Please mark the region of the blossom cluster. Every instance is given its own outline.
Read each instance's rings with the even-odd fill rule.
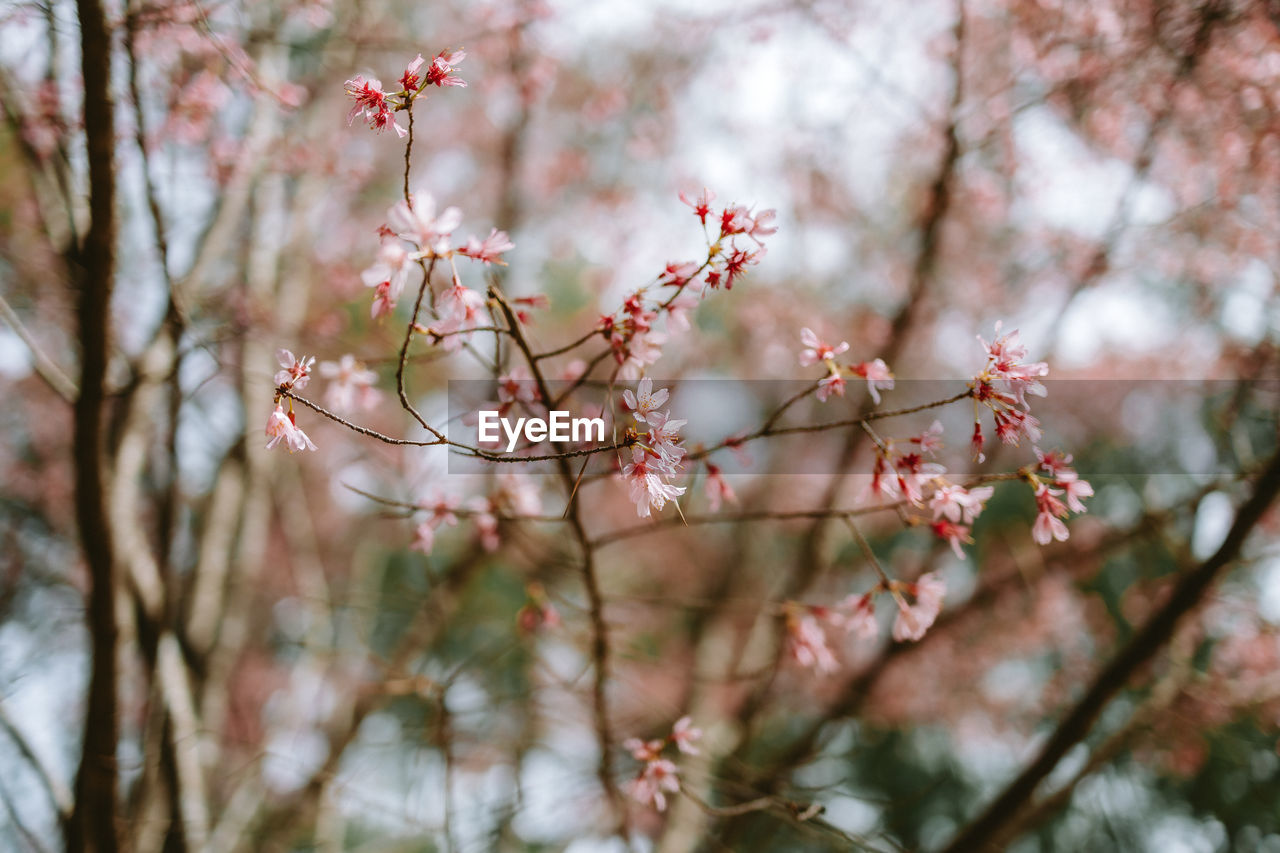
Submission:
[[[945,582],[934,573],[926,573],[913,582],[884,580],[862,595],[852,594],[833,607],[787,602],[784,606],[788,654],[800,667],[811,668],[823,675],[838,671],[839,661],[828,643],[825,627],[838,628],[863,640],[877,638],[880,629],[875,610],[875,599],[878,594],[890,594],[897,608],[891,635],[896,642],[916,641],[922,638],[941,611],[946,590]]]
[[[675,793],[680,790],[678,769],[674,762],[662,756],[668,746],[674,746],[681,754],[698,755],[700,750],[693,744],[703,736],[701,729],[694,727],[688,715],[676,721],[670,733],[664,738],[648,740],[628,738],[623,745],[642,766],[637,776],[623,786],[628,794],[641,803],[661,811],[666,810],[666,793]]]
[[[413,101],[422,96],[427,86],[448,87],[466,87],[466,82],[452,73],[454,68],[465,59],[466,54],[464,50],[446,51],[437,54],[424,73],[419,74],[425,61],[421,54],[408,64],[399,81],[400,89],[389,93],[384,91],[379,80],[357,75],[344,84],[345,91],[355,101],[348,115],[349,126],[358,116],[372,128],[380,132],[390,127],[402,138],[409,132],[395,120],[393,113],[411,108]]]
[[[691,200],[682,192],[680,199],[691,206],[702,224],[707,244],[707,255],[701,262],[696,260],[669,262],[652,285],[640,288],[625,300],[620,310],[600,318],[599,329],[609,342],[623,379],[637,379],[647,366],[657,362],[670,331],[687,331],[691,326],[688,314],[710,291],[723,287],[728,291],[748,267],[758,263],[765,253],[764,238],[776,233],[775,211],[771,209],[755,213],[743,205],[729,205],[716,212],[711,205],[716,195],[705,188],[697,199]],[[665,312],[668,332],[657,331],[654,324]]]
[[[824,403],[833,395],[844,396],[846,374],[866,380],[869,394],[877,405],[881,400],[879,393],[881,389],[894,389],[894,375],[881,358],[842,366],[836,361],[836,357],[848,351],[850,346],[846,340],[835,346],[825,343],[809,327],[801,328],[801,341],[805,348],[799,358],[800,367],[821,363],[828,373],[818,382],[816,397]]]
[[[441,528],[457,526],[460,514],[467,516],[473,525],[480,545],[486,551],[495,551],[501,546],[500,521],[503,517],[527,517],[537,515],[541,510],[541,499],[533,478],[507,473],[498,475],[496,488],[488,495],[477,496],[464,502],[451,495],[435,494],[419,502],[418,509],[426,514],[423,520],[417,525],[410,548],[426,555],[431,553],[434,547],[437,533]]]
[[[269,416],[265,432],[269,439],[267,449],[282,445],[291,451],[316,450],[316,445],[297,424],[290,396],[288,412],[284,410],[283,400],[288,392],[301,391],[309,384],[316,361],[315,357],[296,357],[289,349],[279,349],[276,354],[281,369],[273,376],[276,387],[275,407]],[[374,371],[368,369],[351,354],[345,354],[337,361],[322,361],[316,369],[329,382],[325,396],[325,404],[335,412],[344,413],[369,410],[378,404],[381,394],[375,386],[378,376]]]
[[[452,266],[454,256],[468,257],[485,265],[502,262],[501,255],[515,247],[505,232],[494,229],[483,240],[472,235],[462,247],[452,246],[452,234],[462,222],[462,212],[456,207],[447,207],[437,213],[436,201],[430,192],[420,189],[388,209],[386,223],[379,228],[380,243],[376,261],[361,273],[364,284],[375,291],[370,315],[375,319],[392,314],[406,284],[410,268],[427,260],[448,259]],[[455,264],[452,268],[452,282],[441,293],[435,305],[437,321],[428,331],[443,343],[447,352],[461,347],[467,333],[481,325],[487,301],[481,293],[463,285]]]
[[[1045,362],[1021,363],[1028,351],[1021,343],[1017,329],[1000,337],[1001,323],[996,323],[997,336],[991,344],[979,337],[987,356],[986,366],[970,384],[975,402],[975,421],[971,444],[974,457],[979,463],[985,459],[983,451],[985,440],[979,415],[984,405],[993,412],[996,436],[1005,444],[1016,445],[1024,435],[1034,444],[1041,439],[1040,421],[1031,415],[1026,395],[1046,396],[1046,388],[1038,380],[1049,373]]]
[[[317,447],[302,429],[297,426],[291,399],[287,413],[281,401],[283,392],[304,389],[310,380],[311,369],[315,362],[315,357],[296,357],[289,349],[279,349],[276,356],[281,368],[273,377],[277,390],[274,409],[269,415],[265,431],[269,439],[266,448],[271,449],[279,445],[286,447],[290,452],[309,450],[315,451]]]
[[[680,443],[679,429],[687,420],[671,418],[669,412],[659,411],[669,398],[668,388],[653,390],[652,379],[646,378],[639,382],[635,391],[628,389],[622,393],[622,403],[638,422],[648,427],[647,432],[641,433],[635,428],[627,430],[632,459],[621,468],[621,477],[628,484],[631,500],[635,503],[639,517],[648,518],[653,509],[661,511],[668,500],[673,501],[685,492],[686,487],[673,485],[669,481],[678,476],[686,450]]]
[[[1039,462],[1040,474],[1028,473],[1027,478],[1034,491],[1037,508],[1037,517],[1032,528],[1033,539],[1043,546],[1054,540],[1065,541],[1070,533],[1062,520],[1070,512],[1082,513],[1087,510],[1081,499],[1094,495],[1094,490],[1088,482],[1079,478],[1078,473],[1070,466],[1074,458],[1069,454],[1062,454],[1056,451],[1045,453],[1036,448],[1035,452]],[[1059,499],[1058,495],[1065,495],[1065,503]]]

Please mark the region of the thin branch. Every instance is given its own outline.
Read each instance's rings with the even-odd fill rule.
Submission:
[[[23,756],[31,766],[45,790],[60,820],[65,821],[72,813],[72,796],[70,791],[62,781],[56,778],[51,770],[38,756],[28,740],[8,714],[3,704],[0,702],[0,728],[3,728]]]
[[[0,314],[28,349],[33,359],[33,366],[38,376],[67,403],[73,403],[78,393],[77,386],[55,362],[47,356],[8,302],[0,294]]]

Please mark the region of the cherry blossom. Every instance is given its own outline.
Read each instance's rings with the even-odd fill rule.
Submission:
[[[879,624],[875,617],[874,597],[870,592],[862,595],[850,595],[836,607],[840,619],[839,624],[843,626],[846,632],[857,635],[860,639],[867,640],[875,639],[879,632]]]
[[[806,349],[802,351],[799,360],[800,366],[808,366],[820,362],[828,361],[849,350],[849,343],[844,341],[834,347],[822,341],[809,327],[803,327],[800,334],[801,340]]]
[[[482,313],[487,305],[484,295],[463,285],[455,275],[453,283],[442,292],[437,302],[437,307],[441,322],[432,329],[443,337],[442,345],[446,351],[455,351],[463,345],[468,331],[481,325],[484,319]]]
[[[399,81],[402,89],[407,92],[415,91],[419,88],[419,84],[421,79],[417,73],[425,61],[420,52],[407,66]]]
[[[382,316],[391,312],[399,298],[406,282],[411,259],[410,254],[395,237],[384,237],[381,242],[377,258],[374,264],[362,271],[361,277],[364,284],[375,289],[374,317]],[[380,307],[378,301],[383,303]]]
[[[816,393],[817,399],[821,402],[826,402],[833,394],[837,396],[843,396],[846,383],[844,379],[840,374],[838,368],[833,368],[832,372],[819,381]]]
[[[649,415],[648,420],[651,428],[647,434],[648,447],[669,465],[676,466],[686,454],[686,449],[678,444],[681,439],[677,431],[688,422],[684,419],[674,419],[664,412],[654,412]]]
[[[828,674],[838,670],[838,662],[827,644],[825,634],[815,618],[811,614],[799,615],[789,612],[786,622],[789,654],[800,666],[814,669],[821,674]]]
[[[1063,493],[1042,483],[1037,485],[1035,494],[1038,512],[1037,518],[1033,525],[1032,532],[1033,540],[1042,545],[1047,545],[1051,540],[1066,541],[1069,536],[1068,528],[1061,519],[1068,514],[1068,508],[1055,496]]]
[[[929,506],[933,511],[935,521],[945,518],[950,521],[970,525],[981,512],[986,501],[990,499],[994,493],[994,487],[984,486],[967,489],[944,481],[938,485],[929,501]]]
[[[426,72],[424,85],[434,85],[438,87],[466,87],[467,83],[451,73],[466,57],[466,51],[461,49],[451,51],[446,49],[438,54],[432,61]]]
[[[933,454],[942,447],[941,437],[944,429],[940,421],[934,420],[931,426],[918,435],[911,438],[911,442],[918,445],[921,452]]]
[[[625,784],[626,792],[640,803],[651,806],[660,812],[666,810],[666,793],[674,793],[679,791],[678,771],[674,763],[665,759],[657,759],[646,763],[639,776]]]
[[[291,452],[309,450],[314,451],[318,449],[303,430],[297,427],[295,418],[292,411],[285,413],[281,404],[277,403],[275,409],[269,416],[265,431],[270,440],[266,446],[268,450],[276,447],[283,439],[284,445]]]
[[[970,535],[970,526],[959,524],[952,521],[943,519],[934,521],[930,526],[938,537],[948,541],[953,551],[959,559],[965,559],[965,554],[960,545],[965,544],[972,544],[973,540]]]
[[[899,609],[892,630],[893,639],[898,642],[921,639],[936,619],[941,610],[946,589],[945,582],[934,573],[927,573],[919,578],[915,583],[902,585],[905,590],[915,598],[915,603],[909,605],[901,594],[895,596]]]
[[[294,390],[303,390],[309,382],[311,366],[316,362],[314,357],[295,358],[294,354],[288,349],[277,349],[276,356],[278,361],[282,368],[274,377],[275,385],[279,388]]]
[[[875,403],[879,404],[881,400],[879,393],[879,389],[890,390],[894,388],[894,376],[882,359],[877,358],[870,362],[864,362],[851,366],[851,371],[856,375],[866,380],[869,393]]]
[[[326,390],[325,402],[328,407],[340,413],[371,409],[377,404],[380,394],[374,386],[378,378],[375,372],[367,369],[350,354],[344,354],[338,362],[324,361],[318,365],[319,374],[331,382]]]
[[[708,509],[712,512],[718,512],[721,508],[724,501],[731,503],[737,503],[737,498],[735,493],[724,477],[719,467],[706,462],[707,477],[704,483],[704,494],[708,503]]]
[[[697,262],[689,261],[687,262],[672,262],[667,264],[663,272],[659,275],[658,282],[659,286],[668,286],[683,287],[693,282],[693,278],[701,267]]]
[[[427,512],[427,516],[415,529],[415,536],[409,548],[429,555],[434,544],[436,530],[444,526],[456,526],[458,521],[455,511],[457,507],[456,500],[443,494],[419,501],[419,507]]]
[[[703,733],[701,729],[693,726],[691,717],[687,715],[676,721],[671,732],[670,739],[681,753],[692,755],[700,754],[700,750],[692,744],[702,737]]]
[[[701,193],[696,199],[692,200],[682,191],[679,193],[679,197],[682,202],[693,208],[695,214],[705,226],[711,210],[711,205],[716,196],[711,190],[704,188]]]
[[[501,254],[514,248],[514,244],[509,238],[506,232],[493,228],[490,234],[483,241],[473,236],[469,237],[466,245],[458,250],[458,253],[480,261],[487,266],[491,264],[506,265],[501,258]]]
[[[393,128],[399,137],[405,137],[407,130],[394,121],[392,109],[387,100],[387,96],[382,90],[382,85],[378,79],[367,79],[360,74],[344,83],[345,92],[354,99],[355,103],[348,115],[348,126],[352,124],[357,116],[361,116],[370,127],[381,132],[389,126]]]
[[[507,405],[518,403],[530,404],[540,399],[540,393],[529,369],[523,365],[518,365],[507,373],[499,377],[497,381],[497,392],[500,403]]]
[[[624,408],[631,412],[636,420],[643,423],[647,421],[647,417],[665,405],[669,397],[669,390],[665,388],[654,391],[652,379],[647,377],[640,380],[634,393],[631,389],[625,389],[622,394]]]
[[[461,222],[462,212],[456,207],[447,207],[437,217],[435,200],[430,192],[420,190],[411,194],[409,203],[402,200],[391,207],[387,214],[388,225],[399,237],[414,243],[426,254],[442,255],[448,252],[450,236]]]
[[[629,486],[630,498],[636,505],[638,517],[650,518],[651,509],[662,510],[668,500],[674,500],[685,492],[686,487],[680,487],[664,482],[663,477],[671,477],[674,472],[660,459],[647,458],[637,447],[639,457],[622,468],[622,476]]]

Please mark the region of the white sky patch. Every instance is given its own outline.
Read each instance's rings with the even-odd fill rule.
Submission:
[[[1029,215],[1050,225],[1072,230],[1095,239],[1103,238],[1112,225],[1121,202],[1132,181],[1133,169],[1119,160],[1101,159],[1047,107],[1036,107],[1027,110],[1014,121],[1014,135],[1021,155],[1020,176],[1026,195],[1020,205],[1030,209],[1013,212],[1014,216]],[[1169,192],[1147,182],[1140,182],[1133,187],[1126,214],[1127,225],[1151,224],[1167,218],[1176,209]]]
[[[30,375],[32,368],[30,353],[25,343],[8,326],[0,325],[0,376],[13,379],[20,379]]]
[[[1231,525],[1234,514],[1232,502],[1228,496],[1220,492],[1214,492],[1206,497],[1201,503],[1196,515],[1192,540],[1192,553],[1198,559],[1204,559],[1213,554],[1223,541]]]
[[[1260,591],[1258,603],[1259,612],[1262,617],[1273,624],[1280,624],[1280,556],[1269,559],[1260,569],[1257,574]]]
[[[1063,320],[1056,362],[1061,368],[1089,364],[1097,358],[1099,352],[1110,351],[1131,355],[1154,351],[1173,344],[1177,326],[1166,305],[1148,296],[1140,285],[1117,283],[1086,290],[1074,301]]]
[[[1268,331],[1275,331],[1280,324],[1280,319],[1275,316],[1275,302],[1269,298],[1276,288],[1275,274],[1260,259],[1253,259],[1244,267],[1235,285],[1225,295],[1221,311],[1221,320],[1227,331],[1244,342],[1253,345],[1261,341]]]

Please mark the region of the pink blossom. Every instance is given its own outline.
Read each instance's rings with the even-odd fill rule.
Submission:
[[[523,365],[518,365],[508,373],[499,377],[497,381],[499,402],[509,404],[518,402],[527,404],[532,403],[539,399],[539,392],[536,384],[528,368]]]
[[[359,114],[371,128],[380,131],[384,130],[389,126],[393,128],[399,137],[404,137],[408,132],[394,120],[392,110],[381,87],[380,81],[373,79],[366,80],[361,74],[343,84],[347,94],[356,101],[348,115],[349,127]]]
[[[1071,466],[1073,459],[1072,454],[1066,454],[1056,451],[1043,452],[1038,448],[1032,448],[1042,469],[1050,474],[1056,481],[1074,480],[1078,475]]]
[[[666,743],[663,739],[644,740],[633,737],[624,740],[623,746],[637,761],[648,762],[659,760]]]
[[[681,439],[677,431],[688,422],[684,419],[672,419],[668,413],[656,412],[648,416],[649,430],[647,434],[648,444],[651,450],[656,452],[662,460],[672,466],[677,466],[686,454],[685,448],[679,445]]]
[[[662,333],[651,331],[635,333],[627,343],[625,349],[626,353],[618,378],[631,379],[641,375],[645,367],[656,362],[661,356],[661,345],[666,342],[667,336]]]
[[[682,292],[668,303],[668,329],[676,331],[689,331],[692,327],[689,315],[699,304],[699,299],[697,295],[686,290]]]
[[[661,459],[646,458],[643,452],[636,448],[640,455],[636,460],[624,466],[621,472],[622,478],[629,484],[630,498],[636,505],[638,517],[649,518],[652,509],[662,510],[668,500],[674,500],[685,492],[686,488],[677,486],[664,482],[663,478],[675,475],[673,469]]]
[[[808,366],[820,362],[825,362],[849,350],[849,343],[843,341],[834,347],[823,342],[809,327],[801,328],[800,336],[802,342],[806,348],[801,354],[799,360],[800,366]]]
[[[376,262],[360,273],[364,284],[375,289],[375,302],[380,298],[388,304],[375,310],[375,317],[388,313],[393,309],[402,292],[406,281],[411,260],[409,254],[398,240],[393,237],[384,237],[381,243]]]
[[[482,314],[487,304],[484,296],[478,292],[466,287],[455,277],[452,285],[442,292],[437,302],[437,309],[442,321],[432,329],[443,337],[443,349],[452,352],[461,347],[469,331],[481,325],[484,319]]]
[[[631,412],[636,420],[643,423],[647,422],[647,417],[654,413],[666,403],[669,397],[669,390],[665,388],[654,391],[652,379],[647,377],[639,381],[635,393],[630,389],[625,389],[622,395],[624,408]]]
[[[973,540],[970,535],[970,527],[947,520],[936,520],[930,525],[937,536],[948,541],[953,551],[959,559],[965,559],[965,554],[960,544],[972,544]]]
[[[402,76],[399,81],[403,90],[407,92],[414,92],[419,88],[420,78],[417,72],[425,61],[420,52],[407,66]]]
[[[459,522],[455,514],[456,502],[451,498],[442,495],[420,501],[418,506],[428,512],[427,516],[415,529],[415,536],[409,548],[429,555],[434,544],[435,532],[442,526],[454,526]]]
[[[402,238],[416,244],[423,252],[440,255],[448,253],[450,236],[461,222],[462,214],[458,207],[448,207],[437,216],[435,199],[428,191],[419,191],[410,195],[410,203],[401,200],[389,209],[387,217],[389,227]]]
[[[974,461],[980,463],[985,461],[985,454],[983,451],[985,440],[980,421],[975,421],[974,426],[974,430],[970,441],[971,450]]]
[[[452,75],[453,70],[466,58],[466,52],[461,49],[452,51],[446,50],[440,52],[432,61],[426,72],[424,85],[435,85],[439,87],[466,87],[466,82],[457,76]]]
[[[838,670],[838,662],[826,642],[825,634],[816,620],[810,615],[797,616],[793,614],[787,618],[788,642],[788,649],[791,656],[800,666],[815,669],[821,674],[828,674]]]
[[[305,388],[309,381],[311,367],[315,362],[315,357],[296,358],[290,350],[281,348],[276,351],[276,356],[282,369],[275,374],[274,380],[277,387],[295,390],[301,390]]]
[[[944,518],[950,521],[971,525],[983,508],[985,501],[989,500],[994,493],[994,487],[984,486],[967,489],[961,486],[943,482],[935,489],[928,506],[934,511],[934,521]]]
[[[650,805],[660,811],[664,811],[666,806],[665,793],[674,793],[679,791],[678,771],[674,763],[665,759],[657,759],[646,763],[640,775],[627,783],[625,787],[630,796],[645,805]]]
[[[707,463],[707,476],[704,486],[704,493],[708,502],[708,509],[712,512],[718,512],[721,508],[723,500],[732,503],[737,503],[737,496],[722,474],[720,469],[711,463]]]
[[[846,383],[836,367],[828,376],[819,381],[816,393],[817,399],[821,402],[826,402],[832,394],[843,397]]]
[[[918,435],[909,439],[913,443],[919,445],[921,452],[933,454],[942,447],[941,437],[944,429],[940,421],[935,420],[930,427]]]
[[[497,489],[492,498],[493,504],[506,509],[512,516],[536,516],[543,510],[537,478],[512,472],[501,472],[497,478]]]
[[[1038,442],[1042,435],[1038,419],[1023,410],[1012,408],[994,411],[996,434],[1004,444],[1017,446],[1020,442],[1020,438],[1024,435],[1033,442]]]
[[[701,729],[693,726],[691,717],[686,715],[677,720],[673,727],[670,738],[680,752],[685,754],[696,755],[700,753],[699,749],[692,744],[701,738],[703,733]]]
[[[459,253],[480,261],[487,265],[495,263],[501,265],[506,265],[501,259],[501,254],[514,248],[514,244],[509,238],[506,232],[493,228],[489,236],[482,241],[474,236],[469,237],[466,246],[459,249]]]
[[[375,320],[393,313],[396,306],[396,300],[392,293],[392,285],[390,281],[384,281],[376,285],[374,298],[371,307],[371,318]]]
[[[1069,531],[1065,523],[1060,519],[1046,513],[1039,513],[1033,525],[1032,532],[1033,539],[1040,545],[1048,545],[1052,540],[1065,541],[1069,538]]]
[[[1087,509],[1080,498],[1093,496],[1094,492],[1093,487],[1086,481],[1077,479],[1059,480],[1058,484],[1066,494],[1066,503],[1071,512],[1084,513]]]
[[[879,624],[875,617],[875,610],[873,596],[869,593],[861,595],[850,595],[838,606],[836,611],[840,613],[840,623],[846,632],[856,634],[860,639],[867,640],[875,639],[879,632]]]
[[[745,233],[759,244],[764,237],[771,236],[777,232],[778,227],[772,223],[776,217],[776,211],[772,209],[767,209],[756,214],[753,218],[750,226]]]
[[[922,576],[913,584],[906,585],[908,591],[914,595],[915,603],[909,606],[903,597],[896,597],[899,609],[893,628],[893,637],[896,642],[915,641],[921,639],[940,613],[945,593],[945,582],[933,573],[929,573]]]
[[[903,496],[914,505],[922,504],[924,485],[945,473],[945,467],[936,463],[926,462],[919,453],[905,453],[899,455],[895,463],[899,489]]]
[[[301,429],[296,426],[296,420],[292,411],[285,413],[282,407],[278,402],[270,416],[264,433],[271,439],[266,445],[267,449],[272,449],[283,440],[286,448],[291,452],[309,450],[316,451],[317,447]]]
[[[328,407],[339,412],[346,412],[371,409],[376,405],[379,395],[377,389],[373,387],[378,378],[376,373],[367,369],[350,354],[344,354],[338,362],[323,361],[318,365],[319,374],[330,381],[326,393],[325,402]]]
[[[1025,395],[1029,393],[1044,397],[1047,391],[1037,378],[1048,374],[1048,365],[1043,362],[1022,364],[1021,360],[1026,357],[1027,351],[1025,346],[1020,343],[1018,329],[997,338],[990,344],[978,337],[989,359],[983,374],[988,380],[1003,380],[1016,402],[1025,408]],[[995,329],[998,336],[1002,325],[997,321]]]
[[[671,286],[682,287],[688,284],[699,269],[699,264],[692,261],[680,263],[675,262],[668,263],[658,279],[659,286]]]
[[[699,218],[703,225],[705,225],[710,211],[710,206],[715,198],[715,194],[705,187],[699,197],[695,200],[690,200],[688,196],[682,191],[679,193],[679,197],[682,202],[693,208],[695,215]]]
[[[1047,545],[1051,540],[1066,541],[1069,536],[1069,530],[1061,519],[1068,514],[1068,508],[1055,496],[1062,493],[1043,484],[1038,484],[1035,495],[1037,504],[1038,514],[1032,529],[1033,540],[1042,545]]]
[[[424,554],[430,554],[434,544],[435,532],[435,527],[428,522],[424,521],[415,528],[415,533],[414,538],[410,545],[411,550],[418,551]]]
[[[877,358],[873,361],[857,364],[850,368],[854,374],[863,378],[867,381],[869,393],[875,403],[879,404],[881,400],[879,393],[879,389],[889,390],[894,388],[894,376],[882,359]]]

